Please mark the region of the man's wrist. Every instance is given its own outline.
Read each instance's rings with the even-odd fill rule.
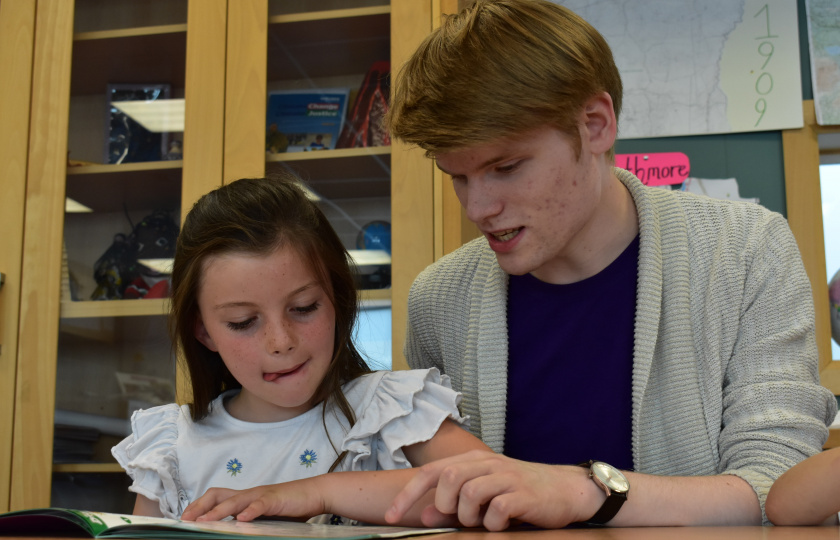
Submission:
[[[586,470],[590,479],[605,494],[605,501],[592,517],[588,518],[585,522],[595,525],[605,525],[613,519],[627,500],[630,486],[628,480],[620,470],[606,463],[595,460],[585,462],[577,465]]]
[[[575,488],[577,493],[581,493],[579,499],[580,503],[577,507],[577,517],[572,521],[579,522],[585,522],[595,515],[603,505],[606,500],[606,495],[604,491],[597,486],[590,477],[589,470],[578,466],[563,466],[575,475]]]

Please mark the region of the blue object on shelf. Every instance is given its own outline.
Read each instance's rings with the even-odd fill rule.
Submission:
[[[389,255],[391,252],[391,227],[389,222],[380,220],[371,222],[363,226],[358,234],[356,244],[358,249],[378,249],[386,251]]]

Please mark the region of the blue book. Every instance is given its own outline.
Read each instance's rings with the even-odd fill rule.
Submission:
[[[266,127],[266,151],[270,153],[312,151],[335,148],[345,120],[349,89],[344,88],[270,92],[268,99]]]

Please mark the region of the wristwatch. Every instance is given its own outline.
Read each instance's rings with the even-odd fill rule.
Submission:
[[[589,469],[589,476],[607,495],[606,500],[599,510],[585,523],[601,525],[608,523],[618,512],[627,498],[629,490],[629,482],[622,472],[612,466],[600,461],[591,460],[578,465]]]

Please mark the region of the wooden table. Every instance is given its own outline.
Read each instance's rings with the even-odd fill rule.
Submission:
[[[607,528],[549,530],[516,530],[493,533],[481,530],[467,530],[451,533],[412,537],[408,539],[425,540],[667,540],[675,539],[680,540],[775,540],[822,539],[840,540],[840,527],[768,527],[749,526],[745,527],[713,527]],[[0,537],[4,540],[33,540],[33,537]],[[47,540],[67,540],[68,537],[51,538]]]
[[[577,529],[509,531],[492,533],[481,530],[469,530],[439,535],[412,537],[418,540],[596,540],[743,540],[772,540],[823,539],[840,540],[840,527],[770,527],[746,526],[744,527],[667,527],[635,528],[595,528]]]

